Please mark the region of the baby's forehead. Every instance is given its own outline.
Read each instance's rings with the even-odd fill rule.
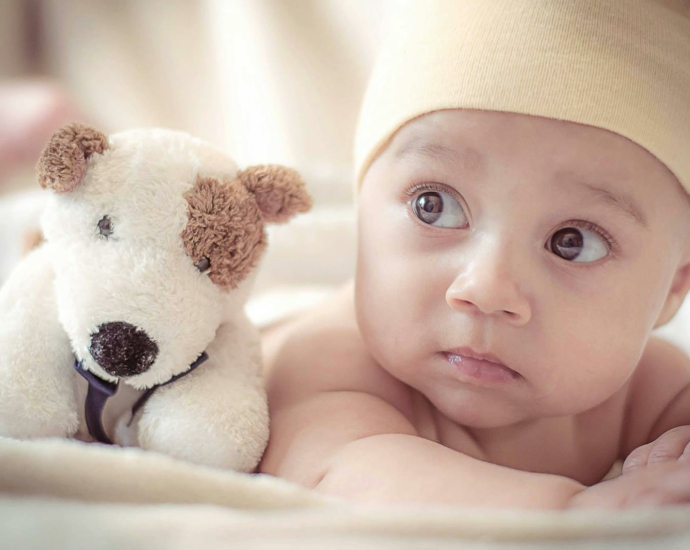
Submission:
[[[524,141],[525,137],[530,137],[534,145],[540,142],[551,142],[554,138],[572,142],[580,140],[589,142],[595,139],[599,145],[617,145],[621,147],[627,146],[630,150],[639,149],[638,153],[645,154],[646,150],[628,139],[607,130],[573,122],[536,116],[505,112],[464,109],[450,109],[432,112],[409,121],[398,130],[391,141],[391,148],[397,152],[410,148],[410,143],[433,142],[457,145],[461,145],[458,138],[480,143],[488,139],[515,140]]]
[[[627,138],[605,129],[572,122],[516,113],[462,109],[451,109],[433,112],[409,121],[396,132],[383,153],[394,158],[415,157],[420,158],[429,157],[436,160],[452,160],[454,156],[472,165],[499,158],[569,165],[579,169],[590,169],[612,178],[627,178],[642,172],[656,179],[668,179],[679,182],[668,168],[646,149]]]

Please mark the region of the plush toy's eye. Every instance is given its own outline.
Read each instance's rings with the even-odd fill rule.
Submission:
[[[98,222],[98,227],[101,235],[107,238],[111,236],[114,230],[113,224],[111,218],[106,215]]]
[[[210,261],[207,257],[203,257],[195,266],[201,273],[203,273],[209,270],[211,266]]]

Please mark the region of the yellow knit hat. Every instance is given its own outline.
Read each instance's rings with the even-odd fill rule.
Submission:
[[[465,108],[521,113],[581,123],[613,131],[641,145],[663,162],[690,193],[690,0],[414,0],[395,7],[364,101],[355,142],[356,179],[359,186],[368,167],[402,125],[419,115],[442,109]]]

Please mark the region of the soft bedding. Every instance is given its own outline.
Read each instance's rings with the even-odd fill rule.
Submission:
[[[270,476],[242,474],[197,466],[154,453],[65,440],[16,441],[0,438],[0,545],[9,548],[156,548],[285,547],[343,548],[355,544],[363,548],[421,548],[433,543],[435,547],[476,548],[690,548],[690,506],[620,512],[583,511],[571,512],[525,512],[473,511],[448,507],[392,508],[354,505],[327,498]]]
[[[22,441],[0,438],[0,548],[149,548],[352,548],[396,549],[415,548],[520,549],[583,549],[690,548],[690,506],[624,511],[514,512],[437,507],[405,507],[357,506],[331,499],[275,478],[210,469],[149,452],[57,439]],[[255,297],[249,305],[250,316],[264,326],[322,299],[339,282],[348,278],[354,251],[354,226],[351,212],[347,208],[317,211],[271,235],[271,244]],[[17,240],[25,229],[34,227],[40,207],[38,195],[23,194],[0,201],[0,283],[18,252]],[[690,351],[690,304],[686,304],[677,319],[661,333]]]

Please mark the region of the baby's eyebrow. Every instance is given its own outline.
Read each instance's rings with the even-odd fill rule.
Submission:
[[[402,158],[410,156],[415,156],[439,162],[450,161],[456,163],[461,163],[466,169],[475,170],[482,167],[483,163],[483,156],[480,152],[473,148],[464,146],[461,150],[452,149],[442,144],[430,141],[424,138],[419,138],[408,141],[399,148],[395,154],[395,158]]]
[[[580,181],[576,184],[585,188],[592,192],[595,197],[607,205],[614,208],[628,216],[636,223],[645,229],[649,229],[646,215],[630,195],[621,190],[614,190],[599,186],[589,183]]]

